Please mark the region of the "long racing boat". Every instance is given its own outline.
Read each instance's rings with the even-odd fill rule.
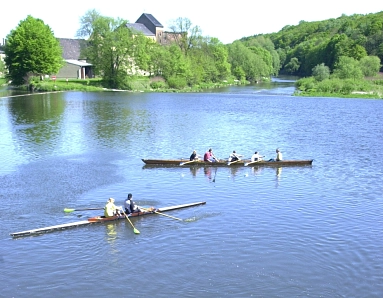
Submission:
[[[95,217],[91,217],[86,220],[64,224],[47,227],[30,230],[19,232],[11,233],[10,236],[15,237],[13,238],[26,236],[37,235],[49,232],[55,231],[81,226],[97,223],[107,222],[119,220],[127,218],[124,216],[115,216],[111,217],[97,216]],[[159,212],[163,212],[175,210],[190,207],[206,204],[206,202],[197,202],[195,203],[191,203],[179,205],[160,208],[156,209],[150,208],[145,211],[137,213],[128,214],[127,217],[131,218],[134,217],[146,215],[155,214]]]
[[[221,160],[217,162],[206,162],[202,160],[198,160],[192,161],[185,159],[142,159],[146,166],[186,166],[220,166],[224,167],[231,166],[240,166],[263,167],[274,167],[297,166],[307,166],[312,165],[313,159],[307,160],[293,160],[271,161],[261,161],[251,162],[251,160],[242,160],[231,162],[226,161],[228,160]]]

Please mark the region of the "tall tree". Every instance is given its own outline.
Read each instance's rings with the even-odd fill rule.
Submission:
[[[58,40],[55,38],[51,28],[42,21],[29,15],[26,19],[21,21],[16,29],[12,30],[7,37],[7,42],[5,46],[5,62],[8,69],[7,77],[11,80],[13,85],[23,85],[29,81],[29,77],[38,75],[53,74],[57,73],[63,65],[62,50]]]
[[[94,66],[96,74],[101,75],[109,88],[126,88],[127,73],[134,73],[134,69],[135,65],[133,57],[134,55],[134,34],[126,25],[127,21],[119,18],[115,19],[109,17],[99,16],[92,23],[92,33],[89,39],[89,45],[87,48],[85,53],[89,58]]]
[[[363,78],[363,74],[360,66],[359,61],[351,57],[345,56],[340,56],[336,64],[333,72],[333,76],[342,79],[354,79],[354,80]]]
[[[319,64],[315,66],[312,70],[312,74],[314,78],[318,81],[322,81],[329,78],[330,76],[330,71],[329,67],[324,65],[324,63]]]
[[[367,57],[363,57],[359,62],[360,66],[364,76],[373,76],[377,75],[381,66],[379,57],[375,56],[365,56]]]
[[[180,17],[172,22],[169,27],[173,33],[173,37],[175,42],[180,48],[185,55],[188,55],[188,51],[195,45],[200,37],[202,32],[199,26],[192,26],[192,22],[187,18]]]
[[[97,11],[98,10],[92,9],[86,12],[80,19],[80,27],[77,31],[76,35],[77,37],[88,38],[92,35],[93,31],[93,26],[94,22],[102,15]]]

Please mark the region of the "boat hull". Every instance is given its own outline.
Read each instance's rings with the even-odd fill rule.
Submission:
[[[14,238],[28,236],[37,235],[45,233],[50,232],[81,226],[87,225],[95,223],[115,221],[116,220],[125,219],[125,216],[120,216],[110,217],[106,218],[101,216],[96,216],[86,220],[59,225],[42,228],[13,233],[9,234]],[[198,202],[194,203],[191,203],[173,206],[165,207],[146,212],[135,213],[127,215],[129,218],[144,215],[155,214],[154,211],[161,212],[176,210],[184,208],[197,206],[202,205],[207,203],[205,202]]]
[[[207,166],[230,167],[238,167],[247,165],[251,167],[274,167],[297,166],[307,166],[312,165],[313,160],[294,160],[272,161],[262,161],[251,163],[251,160],[242,160],[237,162],[229,163],[225,160],[226,161],[213,162],[197,161],[189,162],[188,160],[178,159],[169,160],[149,159],[142,159],[146,166],[157,166],[155,167],[164,166],[179,166],[183,167],[200,166]]]

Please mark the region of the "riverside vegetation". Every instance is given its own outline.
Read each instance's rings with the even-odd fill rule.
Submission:
[[[216,38],[202,36],[200,27],[192,25],[191,21],[185,18],[177,18],[169,28],[178,37],[166,45],[160,45],[126,27],[127,21],[119,18],[115,19],[100,15],[96,10],[89,10],[81,19],[77,36],[86,39],[88,44],[83,53],[93,65],[96,79],[78,80],[39,80],[46,74],[55,74],[63,66],[61,49],[50,28],[43,21],[29,16],[24,20],[7,36],[5,65],[8,71],[7,76],[14,86],[42,91],[65,90],[95,91],[100,90],[115,90],[176,92],[195,91],[235,84],[243,84],[267,80],[279,74],[289,74],[301,77],[296,83],[297,90],[294,95],[315,96],[329,96],[383,98],[383,79],[379,73],[383,56],[383,11],[375,14],[343,16],[336,19],[312,22],[301,21],[297,26],[287,25],[277,33],[255,35],[224,45]],[[27,33],[31,31],[39,36],[38,45],[28,46],[31,38]],[[140,70],[150,73],[148,77],[137,76]],[[39,58],[44,51],[44,61]],[[30,30],[24,30],[27,26]]]

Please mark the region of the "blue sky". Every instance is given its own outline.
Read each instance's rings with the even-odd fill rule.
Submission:
[[[202,30],[204,36],[216,37],[224,43],[230,43],[245,36],[250,36],[255,34],[277,32],[286,25],[297,25],[301,20],[308,21],[316,21],[339,17],[343,14],[349,15],[375,13],[383,10],[381,3],[375,0],[353,1],[346,2],[333,0],[312,1],[306,0],[286,0],[263,1],[256,0],[228,1],[205,0],[181,1],[165,0],[159,1],[147,0],[143,1],[89,0],[76,1],[72,0],[60,1],[55,0],[19,1],[12,0],[1,3],[0,30],[0,44],[12,29],[16,28],[20,21],[24,19],[29,15],[43,20],[45,24],[49,25],[53,31],[55,36],[61,38],[74,38],[79,25],[79,20],[89,9],[95,9],[105,16],[126,19],[130,22],[135,22],[142,13],[151,13],[166,29],[172,20],[182,17],[190,19],[193,25],[198,25]]]

